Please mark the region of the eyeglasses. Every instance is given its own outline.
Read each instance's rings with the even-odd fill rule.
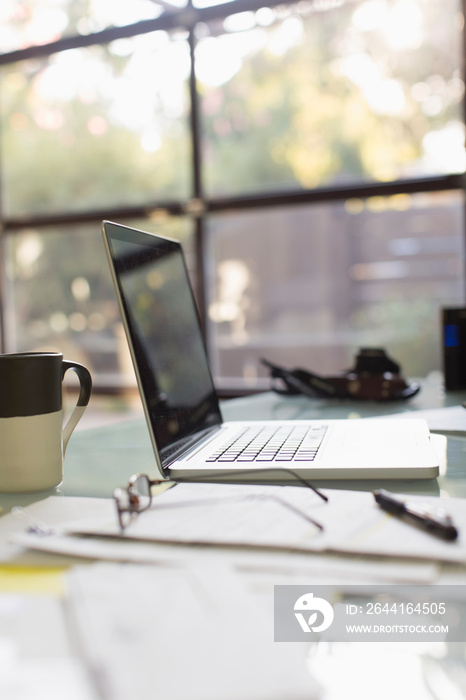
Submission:
[[[126,488],[115,488],[113,495],[116,504],[119,524],[122,530],[126,529],[135,517],[140,513],[148,509],[152,503],[152,495],[151,488],[161,484],[162,480],[152,480],[145,474],[135,474],[130,477]]]
[[[147,474],[135,474],[130,477],[127,487],[115,489],[113,495],[116,506],[119,525],[123,532],[138,515],[151,507],[152,503],[152,487],[165,483],[161,480],[151,480]],[[323,531],[324,527],[312,517],[294,505],[274,494],[246,494],[243,496],[234,498],[262,500],[273,500],[316,526],[319,530]],[[284,475],[291,476],[304,487],[310,489],[324,501],[328,502],[328,497],[291,469],[283,468],[271,470],[276,475],[282,471]],[[208,478],[203,477],[178,480],[176,483],[211,483],[215,478],[223,476],[221,472],[217,474],[210,474]],[[269,470],[265,469],[248,470],[248,474],[264,474]],[[244,471],[229,472],[229,476],[237,476],[244,475]],[[193,501],[191,505],[205,505],[206,502],[204,498],[202,501]]]

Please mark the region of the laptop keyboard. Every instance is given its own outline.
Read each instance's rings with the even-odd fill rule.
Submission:
[[[206,461],[211,462],[286,462],[313,461],[316,457],[317,453],[327,429],[326,425],[311,426],[247,428],[229,442],[213,453]]]

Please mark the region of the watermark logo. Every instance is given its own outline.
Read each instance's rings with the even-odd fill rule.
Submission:
[[[367,586],[345,585],[344,592],[334,586],[314,585],[274,585],[274,640],[278,642],[311,642],[316,640],[334,642],[396,642],[400,641],[421,642],[466,641],[466,586],[398,585]]]
[[[329,628],[333,621],[334,617],[333,609],[330,603],[326,600],[316,596],[311,592],[300,596],[295,603],[294,608],[294,614],[302,630],[306,633],[317,632],[321,632]],[[320,624],[316,624],[320,620]]]

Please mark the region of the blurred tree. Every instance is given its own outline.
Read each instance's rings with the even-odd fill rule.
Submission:
[[[312,6],[303,16],[301,6],[266,29],[255,28],[244,33],[244,45],[251,47],[235,75],[220,86],[202,85],[206,174],[209,192],[214,193],[302,186],[306,188],[358,180],[388,180],[415,174],[436,174],[449,168],[449,156],[444,151],[444,163],[427,161],[425,138],[454,122],[457,126],[457,148],[461,150],[461,103],[464,86],[459,78],[460,32],[449,27],[449,41],[444,29],[445,2],[420,0],[414,5],[420,12],[412,17],[413,31],[421,22],[422,37],[393,46],[399,27],[393,26],[389,32],[383,21],[374,28],[364,29],[355,25],[355,16],[364,6],[385,7],[387,13],[396,11],[397,2],[376,2],[349,3],[327,12],[312,12]],[[216,62],[215,44],[210,40],[212,64]],[[446,17],[454,15],[455,2],[450,2]]]

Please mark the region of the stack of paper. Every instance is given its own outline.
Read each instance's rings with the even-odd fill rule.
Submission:
[[[79,567],[70,572],[68,605],[83,655],[100,688],[103,697],[118,700],[163,698],[167,700],[314,700],[320,696],[319,688],[306,667],[307,644],[276,644],[273,640],[273,607],[266,611],[244,592],[240,577],[218,567],[170,571],[151,566],[114,564],[98,564],[90,567]]]
[[[464,499],[446,499],[410,496],[408,500],[447,510],[461,535],[455,542],[446,542],[381,510],[370,492],[327,490],[328,502],[324,502],[310,490],[301,487],[253,486],[209,484],[181,484],[163,493],[155,499],[151,508],[139,515],[122,535],[115,516],[81,520],[66,526],[67,533],[121,536],[140,541],[191,543],[250,546],[314,552],[332,551],[466,563],[466,505]],[[322,531],[312,521],[323,526]]]

